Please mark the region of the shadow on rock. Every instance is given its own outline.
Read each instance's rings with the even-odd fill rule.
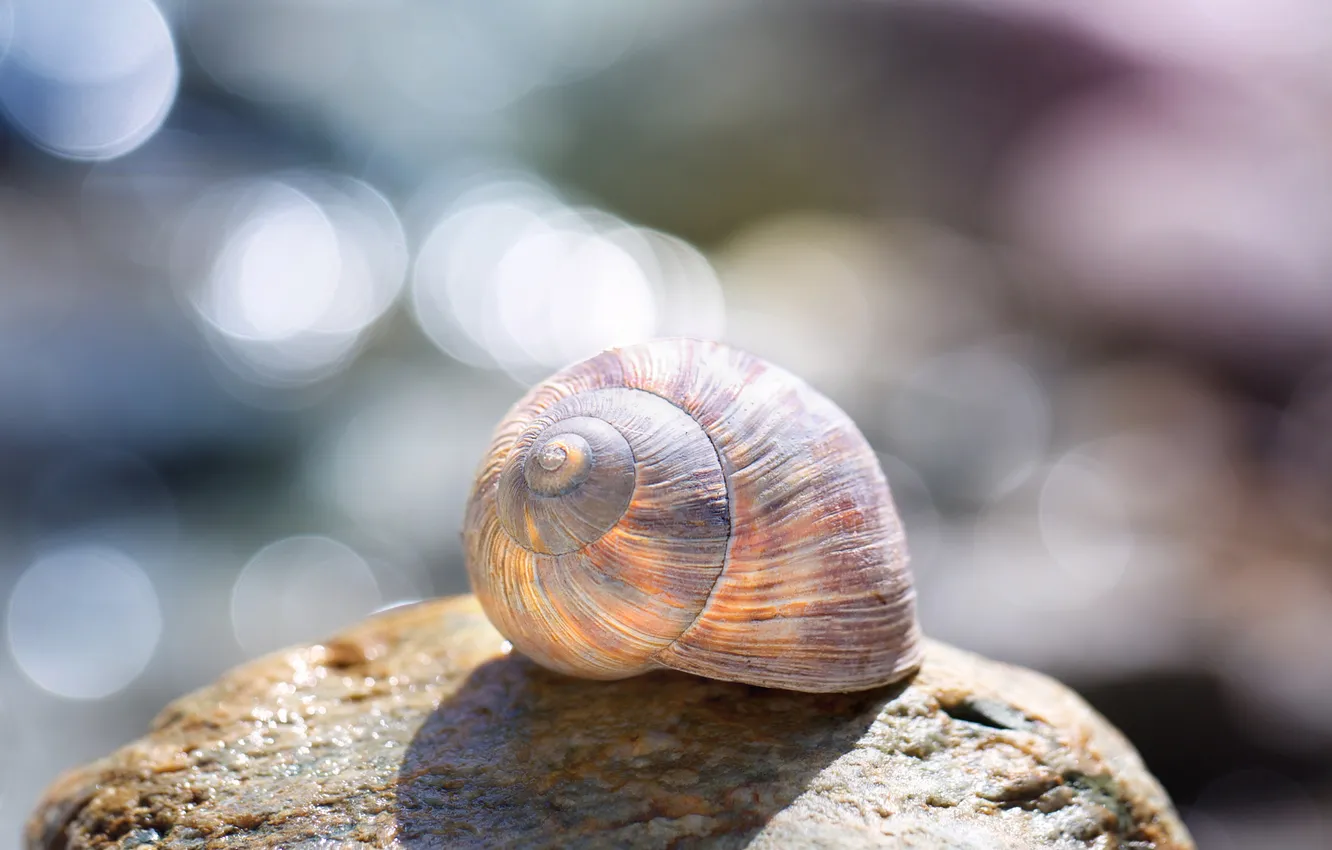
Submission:
[[[874,721],[884,703],[898,695],[904,686],[854,694],[803,694],[718,682],[666,671],[617,682],[591,682],[559,676],[517,656],[492,661],[476,669],[454,696],[440,704],[415,735],[402,762],[397,795],[398,841],[405,847],[744,847],[776,812],[790,804],[819,772],[853,748]]]

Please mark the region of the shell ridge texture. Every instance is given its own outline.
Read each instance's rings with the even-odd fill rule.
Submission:
[[[642,391],[657,395],[678,408],[695,419],[717,458],[718,465],[723,473],[723,482],[726,488],[726,501],[728,506],[732,505],[734,497],[731,491],[731,476],[733,472],[727,459],[718,447],[714,439],[702,422],[672,399],[650,390],[638,388]],[[653,654],[652,660],[660,664],[660,656],[674,647],[680,640],[698,621],[707,609],[720,582],[720,572],[712,583],[707,595],[694,617],[669,644]],[[723,563],[729,560],[731,545],[734,539],[733,524],[734,520],[733,515],[727,525],[727,535],[724,547]]]
[[[854,691],[896,682],[920,666],[923,650],[905,536],[877,456],[849,417],[831,401],[788,371],[720,343],[668,339],[612,350],[568,367],[527,392],[498,425],[469,497],[463,537],[468,574],[487,615],[520,652],[557,671],[590,678],[624,678],[662,666],[712,678],[804,691]]]

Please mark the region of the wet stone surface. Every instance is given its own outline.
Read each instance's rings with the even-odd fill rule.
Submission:
[[[1045,677],[933,642],[921,673],[901,686],[850,695],[810,695],[715,682],[669,672],[609,683],[566,679],[509,654],[471,596],[390,610],[324,643],[268,655],[167,706],[145,737],[56,781],[29,823],[28,848],[347,848],[560,847],[945,848],[967,850],[1026,848],[1193,848],[1167,797],[1123,737],[1068,689]]]

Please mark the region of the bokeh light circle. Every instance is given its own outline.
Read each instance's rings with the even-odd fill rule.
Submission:
[[[524,230],[510,246],[494,269],[500,321],[506,334],[532,363],[552,368],[589,356],[609,347],[641,341],[651,337],[655,328],[655,303],[645,272],[630,254],[596,231],[579,227],[576,222],[544,222]]]
[[[311,172],[296,172],[222,184],[195,203],[181,222],[173,248],[173,265],[183,289],[183,300],[204,327],[217,355],[240,377],[257,384],[280,387],[308,385],[341,371],[355,357],[370,330],[393,306],[405,281],[408,259],[404,230],[391,204],[375,189],[356,179]]]
[[[326,213],[307,196],[281,184],[265,187],[264,193],[256,202],[257,209],[232,231],[215,264],[201,311],[229,337],[271,342],[289,338],[314,325],[332,305],[341,271],[341,259],[335,230]]]
[[[388,545],[410,547],[419,552],[437,552],[457,546],[467,488],[475,471],[475,458],[483,455],[487,441],[483,413],[471,408],[483,406],[480,398],[468,405],[458,405],[453,393],[440,392],[436,382],[380,372],[372,373],[370,394],[350,416],[329,428],[327,436],[312,448],[310,459],[310,486],[332,507],[356,524],[359,530]]]
[[[101,0],[95,4],[71,0],[13,0],[10,49],[0,69],[0,106],[30,141],[58,156],[83,160],[102,160],[120,156],[138,147],[162,126],[174,102],[179,84],[180,71],[173,36],[159,8],[150,0]]]
[[[542,212],[557,201],[527,185],[506,183],[473,190],[463,195],[444,214],[422,242],[412,270],[411,313],[427,337],[444,353],[466,364],[495,369],[509,347],[499,333],[497,294],[490,279],[516,234],[541,222]]]
[[[871,300],[871,285],[879,270],[849,218],[824,214],[790,213],[760,220],[732,236],[719,252],[718,265],[727,300],[727,337],[730,342],[796,372],[812,384],[835,398],[862,377],[864,365],[878,356],[873,347],[879,320]]]
[[[445,354],[475,367],[505,370],[520,381],[528,381],[607,348],[639,342],[661,335],[719,336],[724,326],[724,301],[717,276],[701,253],[677,238],[629,224],[601,210],[568,206],[547,189],[521,180],[501,180],[463,192],[435,220],[422,241],[411,273],[411,311],[422,331]]]
[[[7,636],[11,652],[20,670],[39,687],[53,694],[72,699],[101,699],[123,690],[143,672],[156,651],[162,633],[162,614],[158,596],[151,580],[135,561],[116,549],[94,546],[68,547],[41,557],[24,572],[11,593],[8,609]]]
[[[301,642],[322,639],[377,609],[382,603],[379,582],[366,560],[346,544],[325,536],[304,535],[285,538],[265,546],[245,565],[232,588],[231,619],[236,640],[247,654],[256,655]]]

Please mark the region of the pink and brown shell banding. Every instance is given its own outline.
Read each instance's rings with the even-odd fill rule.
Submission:
[[[923,653],[904,533],[877,457],[854,423],[835,404],[786,370],[719,343],[672,338],[608,351],[567,368],[531,389],[499,423],[469,498],[463,533],[469,577],[488,617],[518,651],[550,669],[589,679],[618,679],[665,667],[722,680],[811,692],[861,690],[899,681],[918,667]]]

